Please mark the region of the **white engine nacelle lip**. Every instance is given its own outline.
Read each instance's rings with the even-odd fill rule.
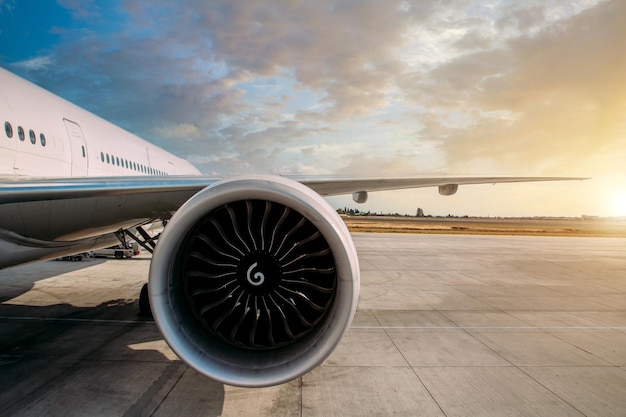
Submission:
[[[212,185],[193,196],[174,215],[160,238],[150,266],[149,290],[152,312],[156,323],[171,349],[185,362],[202,374],[226,384],[247,387],[271,386],[286,382],[304,374],[323,362],[335,348],[344,336],[354,316],[358,302],[360,278],[357,253],[347,228],[335,210],[318,194],[304,185],[283,177],[267,175],[255,175],[227,179]],[[298,351],[295,358],[279,354],[264,364],[256,365],[251,360],[243,365],[221,353],[206,352],[194,342],[193,333],[177,320],[176,309],[169,296],[170,276],[179,244],[199,220],[216,208],[234,201],[259,199],[285,204],[307,218],[322,234],[329,244],[336,262],[337,280],[336,301],[325,322],[323,330],[317,332],[311,346],[297,345]]]

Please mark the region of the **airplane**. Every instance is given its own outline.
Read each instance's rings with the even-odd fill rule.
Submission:
[[[148,305],[156,323],[168,345],[187,364],[205,376],[226,384],[245,387],[260,387],[281,384],[305,374],[326,360],[345,334],[357,309],[360,277],[358,257],[350,235],[341,218],[322,196],[351,194],[356,203],[366,202],[369,192],[422,187],[438,187],[440,195],[454,195],[459,185],[585,179],[562,177],[345,178],[297,177],[270,175],[250,175],[227,178],[205,176],[190,163],[0,67],[0,123],[4,123],[4,132],[0,132],[0,268],[69,255],[116,244],[129,235],[153,252],[147,285],[142,290],[139,304]],[[158,220],[168,223],[156,243],[143,229]]]

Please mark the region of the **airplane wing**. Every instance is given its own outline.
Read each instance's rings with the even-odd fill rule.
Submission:
[[[123,196],[166,195],[170,198],[161,199],[170,201],[157,211],[174,210],[196,192],[223,179],[222,177],[192,176],[121,176],[115,177],[32,178],[9,177],[0,179],[0,204],[22,203],[26,202],[104,197]],[[352,178],[309,176],[283,176],[308,186],[322,196],[331,196],[355,193],[430,187],[439,187],[478,184],[553,181],[585,180],[590,178],[578,177],[417,177],[395,178]]]
[[[475,184],[489,184],[523,182],[556,181],[573,180],[585,180],[589,178],[571,177],[418,177],[396,178],[347,178],[327,177],[329,178],[314,177],[290,176],[288,177],[304,184],[311,188],[323,196],[329,196],[356,193],[417,188],[430,187],[442,187]]]
[[[114,177],[31,178],[27,177],[12,177],[0,178],[0,229],[36,239],[47,241],[66,241],[88,236],[92,237],[108,232],[134,226],[150,219],[167,218],[197,192],[223,179],[219,177],[196,176],[121,176]],[[584,180],[576,177],[464,177],[412,178],[358,178],[304,177],[290,176],[289,178],[307,186],[322,196],[330,196],[354,193],[355,201],[364,202],[368,192],[438,186],[440,194],[453,195],[459,185],[541,181]]]
[[[114,177],[31,178],[27,177],[10,177],[0,178],[0,267],[51,257],[62,245],[64,252],[77,252],[95,247],[94,241],[108,235],[108,240],[99,240],[100,247],[115,240],[114,231],[126,229],[158,219],[167,219],[197,192],[224,179],[220,177],[196,176],[124,176]],[[368,192],[437,186],[441,194],[448,195],[454,194],[458,185],[539,181],[581,180],[585,178],[559,177],[455,177],[423,178],[330,178],[293,176],[289,178],[307,186],[322,196],[330,196],[354,193],[353,198],[358,202],[365,202]],[[33,248],[47,247],[43,255],[32,255],[30,251],[22,256],[16,256],[15,246]]]

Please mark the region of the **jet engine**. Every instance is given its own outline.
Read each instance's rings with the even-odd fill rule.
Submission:
[[[159,240],[150,266],[149,295],[153,316],[168,345],[187,364],[206,376],[230,385],[256,387],[275,385],[297,378],[323,362],[338,344],[349,327],[357,306],[360,280],[357,254],[349,233],[340,217],[321,196],[302,184],[281,177],[269,176],[250,176],[220,181],[193,196],[174,215]]]
[[[441,185],[438,187],[439,191],[439,194],[445,196],[450,196],[456,194],[456,193],[458,189],[458,184],[447,184],[445,185]]]

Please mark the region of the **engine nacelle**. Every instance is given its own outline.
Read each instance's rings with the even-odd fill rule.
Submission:
[[[336,212],[322,197],[304,185],[282,177],[253,176],[224,180],[201,191],[185,203],[174,215],[160,238],[151,263],[149,285],[150,302],[154,318],[168,345],[186,363],[204,375],[227,384],[248,387],[276,385],[297,378],[323,362],[339,343],[349,327],[357,307],[360,280],[357,254],[347,228]]]
[[[458,184],[448,184],[446,185],[442,185],[438,187],[439,193],[441,195],[445,196],[449,196],[453,195],[457,192],[458,188]]]
[[[354,201],[359,204],[363,204],[363,203],[367,202],[368,198],[368,192],[366,191],[360,191],[352,194],[353,201]]]

